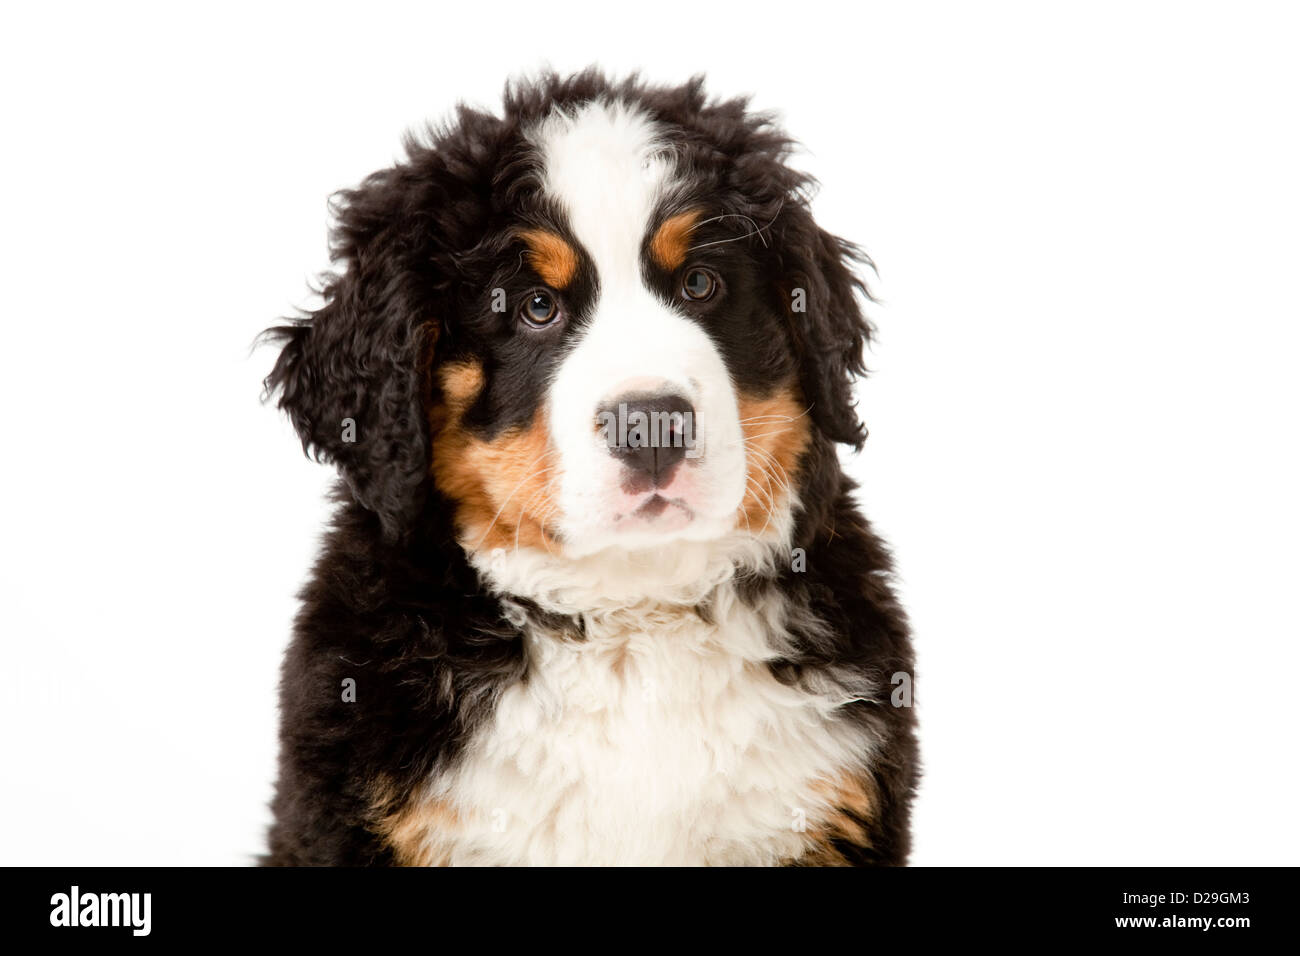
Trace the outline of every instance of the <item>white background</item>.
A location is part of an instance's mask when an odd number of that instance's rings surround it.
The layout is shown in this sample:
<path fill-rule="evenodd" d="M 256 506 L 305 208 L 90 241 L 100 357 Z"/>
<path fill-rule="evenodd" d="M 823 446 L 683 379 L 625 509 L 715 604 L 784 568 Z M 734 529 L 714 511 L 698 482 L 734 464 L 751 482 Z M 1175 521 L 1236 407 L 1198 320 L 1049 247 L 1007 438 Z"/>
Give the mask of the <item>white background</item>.
<path fill-rule="evenodd" d="M 593 63 L 669 82 L 706 70 L 715 94 L 754 93 L 808 148 L 799 161 L 825 184 L 814 206 L 823 225 L 863 244 L 879 263 L 875 373 L 860 392 L 872 439 L 851 466 L 868 513 L 895 547 L 917 646 L 925 780 L 915 819 L 915 864 L 1297 864 L 1297 458 L 1300 30 L 1287 6 L 1248 3 L 902 4 L 502 4 L 480 4 L 120 7 L 5 12 L 0 45 L 2 512 L 0 863 L 243 864 L 261 848 L 274 769 L 278 664 L 323 520 L 327 469 L 306 462 L 288 425 L 258 395 L 274 354 L 249 350 L 256 332 L 309 300 L 307 280 L 325 267 L 326 195 L 395 160 L 403 130 L 445 115 L 458 99 L 494 106 L 505 78 L 548 62 L 565 71 Z"/>

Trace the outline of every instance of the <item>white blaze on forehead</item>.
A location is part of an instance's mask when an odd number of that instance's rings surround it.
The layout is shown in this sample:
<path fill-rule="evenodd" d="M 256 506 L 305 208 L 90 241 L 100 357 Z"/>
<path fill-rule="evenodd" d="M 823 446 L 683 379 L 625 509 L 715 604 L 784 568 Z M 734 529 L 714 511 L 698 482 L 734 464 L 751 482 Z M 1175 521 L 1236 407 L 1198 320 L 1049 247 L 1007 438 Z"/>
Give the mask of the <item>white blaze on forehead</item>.
<path fill-rule="evenodd" d="M 571 113 L 557 112 L 540 124 L 531 135 L 542 156 L 542 183 L 544 191 L 561 204 L 573 232 L 591 258 L 605 286 L 615 277 L 639 280 L 641 244 L 655 209 L 672 181 L 673 169 L 671 155 L 661 142 L 654 122 L 643 113 L 620 103 L 594 101 Z"/>
<path fill-rule="evenodd" d="M 680 189 L 673 152 L 653 120 L 644 112 L 617 102 L 596 101 L 569 112 L 557 112 L 529 132 L 541 156 L 539 180 L 543 193 L 559 206 L 570 230 L 595 268 L 598 290 L 582 328 L 568 338 L 569 347 L 555 373 L 548 394 L 549 431 L 556 458 L 558 531 L 569 557 L 593 554 L 607 548 L 643 548 L 659 544 L 668 532 L 679 540 L 712 541 L 729 535 L 736 522 L 736 511 L 746 486 L 745 456 L 735 395 L 723 357 L 700 323 L 646 286 L 642 249 L 657 209 Z M 692 435 L 697 456 L 680 470 L 677 506 L 692 517 L 686 527 L 637 527 L 636 506 L 622 500 L 622 467 L 594 430 L 598 408 L 629 393 L 634 387 L 676 393 L 694 407 Z"/>

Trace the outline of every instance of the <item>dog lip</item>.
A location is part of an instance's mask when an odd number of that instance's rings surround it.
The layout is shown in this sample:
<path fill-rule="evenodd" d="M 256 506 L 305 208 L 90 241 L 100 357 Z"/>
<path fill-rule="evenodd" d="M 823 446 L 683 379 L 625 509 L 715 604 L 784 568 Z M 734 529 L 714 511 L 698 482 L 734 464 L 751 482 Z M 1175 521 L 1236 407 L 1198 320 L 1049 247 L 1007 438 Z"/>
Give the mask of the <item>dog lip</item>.
<path fill-rule="evenodd" d="M 669 507 L 670 501 L 659 494 L 654 494 L 633 513 L 634 517 L 643 518 L 653 518 L 663 513 Z"/>
<path fill-rule="evenodd" d="M 653 522 L 665 514 L 671 508 L 679 509 L 685 516 L 688 521 L 693 520 L 695 516 L 693 511 L 679 499 L 666 497 L 657 493 L 651 495 L 633 511 L 616 515 L 614 519 L 615 523 L 620 523 L 630 518 L 648 522 Z"/>

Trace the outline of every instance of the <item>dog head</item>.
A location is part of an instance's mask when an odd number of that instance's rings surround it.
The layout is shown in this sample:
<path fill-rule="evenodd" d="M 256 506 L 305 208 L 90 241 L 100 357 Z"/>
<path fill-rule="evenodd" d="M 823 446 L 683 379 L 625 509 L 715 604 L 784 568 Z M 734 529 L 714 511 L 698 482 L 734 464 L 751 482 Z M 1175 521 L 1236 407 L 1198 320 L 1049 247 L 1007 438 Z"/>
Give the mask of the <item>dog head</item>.
<path fill-rule="evenodd" d="M 812 446 L 862 442 L 865 434 L 850 397 L 869 329 L 860 309 L 857 248 L 819 229 L 808 210 L 809 178 L 786 166 L 792 142 L 764 116 L 748 112 L 744 100 L 709 101 L 698 79 L 675 89 L 611 82 L 590 71 L 565 80 L 554 76 L 508 88 L 501 116 L 462 107 L 449 125 L 407 143 L 406 159 L 336 197 L 332 255 L 337 268 L 315 313 L 273 331 L 284 347 L 267 382 L 312 453 L 337 465 L 357 502 L 376 513 L 390 539 L 410 535 L 433 498 L 450 503 L 457 540 L 470 554 L 533 551 L 567 562 L 779 538 L 799 504 L 802 462 Z"/>

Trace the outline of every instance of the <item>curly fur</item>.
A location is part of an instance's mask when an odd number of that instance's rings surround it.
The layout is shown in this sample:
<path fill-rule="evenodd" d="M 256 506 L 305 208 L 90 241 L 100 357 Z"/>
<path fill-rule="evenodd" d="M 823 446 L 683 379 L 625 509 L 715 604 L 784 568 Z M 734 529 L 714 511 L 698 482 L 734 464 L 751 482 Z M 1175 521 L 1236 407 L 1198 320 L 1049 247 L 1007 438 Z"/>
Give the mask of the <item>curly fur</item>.
<path fill-rule="evenodd" d="M 718 345 L 739 388 L 763 392 L 788 370 L 812 421 L 783 521 L 741 560 L 739 551 L 713 550 L 704 561 L 722 572 L 686 605 L 704 628 L 722 605 L 748 608 L 770 629 L 760 667 L 771 678 L 835 709 L 835 724 L 860 743 L 850 786 L 838 784 L 819 812 L 817 838 L 773 841 L 779 852 L 741 846 L 672 858 L 686 862 L 902 864 L 909 849 L 909 809 L 918 774 L 912 710 L 889 705 L 890 675 L 913 672 L 906 620 L 890 589 L 890 556 L 858 510 L 836 454 L 836 442 L 859 448 L 867 435 L 850 398 L 871 331 L 859 302 L 868 293 L 856 270 L 870 262 L 857 247 L 818 228 L 809 209 L 811 179 L 786 165 L 793 142 L 766 116 L 750 112 L 744 99 L 710 100 L 699 78 L 673 88 L 586 72 L 568 78 L 552 75 L 508 86 L 500 116 L 461 106 L 450 123 L 407 138 L 405 159 L 336 197 L 332 255 L 337 271 L 325 283 L 322 308 L 267 332 L 282 349 L 265 385 L 300 433 L 305 451 L 339 470 L 338 510 L 308 584 L 283 670 L 280 774 L 267 863 L 279 865 L 361 865 L 409 862 L 493 862 L 482 841 L 441 844 L 436 831 L 458 818 L 447 782 L 469 774 L 485 735 L 499 732 L 502 705 L 537 672 L 539 640 L 573 643 L 628 639 L 602 630 L 618 606 L 568 605 L 511 578 L 468 549 L 458 526 L 458 502 L 433 479 L 433 435 L 447 402 L 440 371 L 461 362 L 485 370 L 491 384 L 466 408 L 460 426 L 491 441 L 533 421 L 549 366 L 509 375 L 502 370 L 538 366 L 485 320 L 485 291 L 514 281 L 522 260 L 510 246 L 525 207 L 545 213 L 529 131 L 548 116 L 596 101 L 630 103 L 658 123 L 683 179 L 731 229 L 732 255 L 745 257 L 771 284 L 753 291 L 753 309 L 779 324 L 720 333 Z M 575 573 L 538 552 L 522 582 Z M 340 704 L 339 687 L 347 677 L 357 681 L 357 702 Z M 547 862 L 536 841 L 509 862 Z M 806 569 L 795 570 L 781 556 L 791 547 L 807 553 Z M 803 288 L 807 311 L 791 311 L 789 293 Z M 650 597 L 649 621 L 670 605 Z M 583 274 L 575 282 L 596 289 L 600 277 Z"/>

